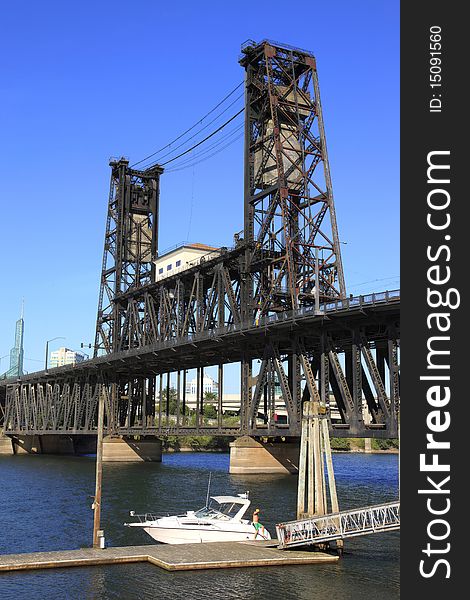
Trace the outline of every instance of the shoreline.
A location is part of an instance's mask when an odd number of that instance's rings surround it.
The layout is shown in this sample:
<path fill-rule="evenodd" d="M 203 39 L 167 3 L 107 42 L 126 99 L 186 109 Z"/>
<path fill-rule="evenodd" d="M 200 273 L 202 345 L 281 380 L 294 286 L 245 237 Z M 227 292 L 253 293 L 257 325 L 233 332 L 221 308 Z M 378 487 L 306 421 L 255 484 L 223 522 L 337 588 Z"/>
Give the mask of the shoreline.
<path fill-rule="evenodd" d="M 182 447 L 178 449 L 169 448 L 162 451 L 162 454 L 192 453 L 223 453 L 228 454 L 231 452 L 229 450 L 213 448 L 206 448 L 196 449 L 189 447 Z M 364 449 L 358 448 L 354 448 L 349 450 L 336 450 L 332 449 L 332 453 L 345 454 L 351 454 L 355 453 L 366 454 L 399 454 L 399 449 L 392 448 L 390 449 L 365 451 Z"/>

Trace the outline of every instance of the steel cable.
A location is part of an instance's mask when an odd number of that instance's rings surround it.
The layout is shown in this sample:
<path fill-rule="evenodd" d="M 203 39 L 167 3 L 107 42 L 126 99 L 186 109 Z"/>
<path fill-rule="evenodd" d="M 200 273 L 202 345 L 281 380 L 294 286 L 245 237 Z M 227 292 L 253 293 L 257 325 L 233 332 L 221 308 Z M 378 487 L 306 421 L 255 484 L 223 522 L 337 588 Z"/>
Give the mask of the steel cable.
<path fill-rule="evenodd" d="M 232 90 L 214 107 L 200 119 L 194 124 L 185 131 L 175 138 L 170 142 L 153 153 L 138 161 L 130 166 L 134 167 L 157 155 L 164 150 L 169 147 L 188 133 L 203 122 L 205 118 L 206 118 L 216 110 L 238 89 L 243 85 L 244 81 L 242 81 Z M 240 98 L 238 97 L 230 106 Z M 223 114 L 228 109 L 226 109 L 220 114 Z M 216 117 L 212 122 L 216 120 L 219 117 Z"/>

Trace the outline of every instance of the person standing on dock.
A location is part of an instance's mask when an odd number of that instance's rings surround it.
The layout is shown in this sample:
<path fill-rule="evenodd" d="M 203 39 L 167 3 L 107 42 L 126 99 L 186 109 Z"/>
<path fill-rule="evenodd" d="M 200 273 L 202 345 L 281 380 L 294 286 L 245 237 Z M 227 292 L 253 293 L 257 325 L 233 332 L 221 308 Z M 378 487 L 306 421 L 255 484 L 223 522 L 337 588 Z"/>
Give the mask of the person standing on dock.
<path fill-rule="evenodd" d="M 257 507 L 253 513 L 252 523 L 255 529 L 255 534 L 254 539 L 256 539 L 259 533 L 264 539 L 264 531 L 265 529 L 263 524 L 259 522 L 259 517 L 260 509 L 258 508 Z"/>

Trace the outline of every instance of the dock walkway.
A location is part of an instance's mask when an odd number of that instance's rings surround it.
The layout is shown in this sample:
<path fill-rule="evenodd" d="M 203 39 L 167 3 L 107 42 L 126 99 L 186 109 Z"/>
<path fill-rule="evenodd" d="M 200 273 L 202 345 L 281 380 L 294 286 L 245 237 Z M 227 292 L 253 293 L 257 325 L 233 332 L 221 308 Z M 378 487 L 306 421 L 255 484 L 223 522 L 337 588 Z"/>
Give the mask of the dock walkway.
<path fill-rule="evenodd" d="M 103 549 L 86 548 L 77 550 L 0 555 L 0 572 L 40 569 L 147 562 L 169 571 L 182 571 L 189 570 L 271 566 L 328 563 L 333 563 L 338 560 L 338 556 L 321 552 L 303 551 L 283 551 L 276 548 L 277 542 L 266 543 L 262 541 L 249 541 L 245 542 L 225 542 L 172 545 L 157 544 L 144 546 L 114 547 Z"/>
<path fill-rule="evenodd" d="M 312 544 L 328 543 L 335 540 L 342 540 L 347 538 L 396 530 L 400 529 L 400 501 L 392 502 L 324 515 L 283 523 L 276 525 L 277 534 L 279 541 L 279 548 L 291 548 L 297 546 L 304 546 Z"/>

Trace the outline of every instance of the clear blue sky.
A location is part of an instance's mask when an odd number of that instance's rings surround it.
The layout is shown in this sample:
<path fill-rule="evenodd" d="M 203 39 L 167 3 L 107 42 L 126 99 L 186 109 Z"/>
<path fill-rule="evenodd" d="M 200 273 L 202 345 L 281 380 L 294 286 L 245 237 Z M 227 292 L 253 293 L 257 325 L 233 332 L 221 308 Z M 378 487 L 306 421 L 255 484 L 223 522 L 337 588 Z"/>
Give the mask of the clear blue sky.
<path fill-rule="evenodd" d="M 339 227 L 348 289 L 354 293 L 398 287 L 399 261 L 399 4 L 397 0 L 336 0 L 296 5 L 277 0 L 259 2 L 242 0 L 227 6 L 220 2 L 90 1 L 71 3 L 29 0 L 3 8 L 1 37 L 0 144 L 0 257 L 2 277 L 0 301 L 0 357 L 8 353 L 14 341 L 14 327 L 23 297 L 25 301 L 25 370 L 32 371 L 42 366 L 45 341 L 59 335 L 67 338 L 51 344 L 79 350 L 80 342 L 93 341 L 102 254 L 109 176 L 108 157 L 125 155 L 135 162 L 168 142 L 200 118 L 244 77 L 237 61 L 242 41 L 268 38 L 314 51 L 317 61 Z M 231 245 L 233 232 L 242 229 L 242 139 L 225 151 L 192 169 L 166 174 L 161 181 L 161 250 L 182 240 Z M 0 373 L 8 367 L 8 357 L 1 360 Z"/>

